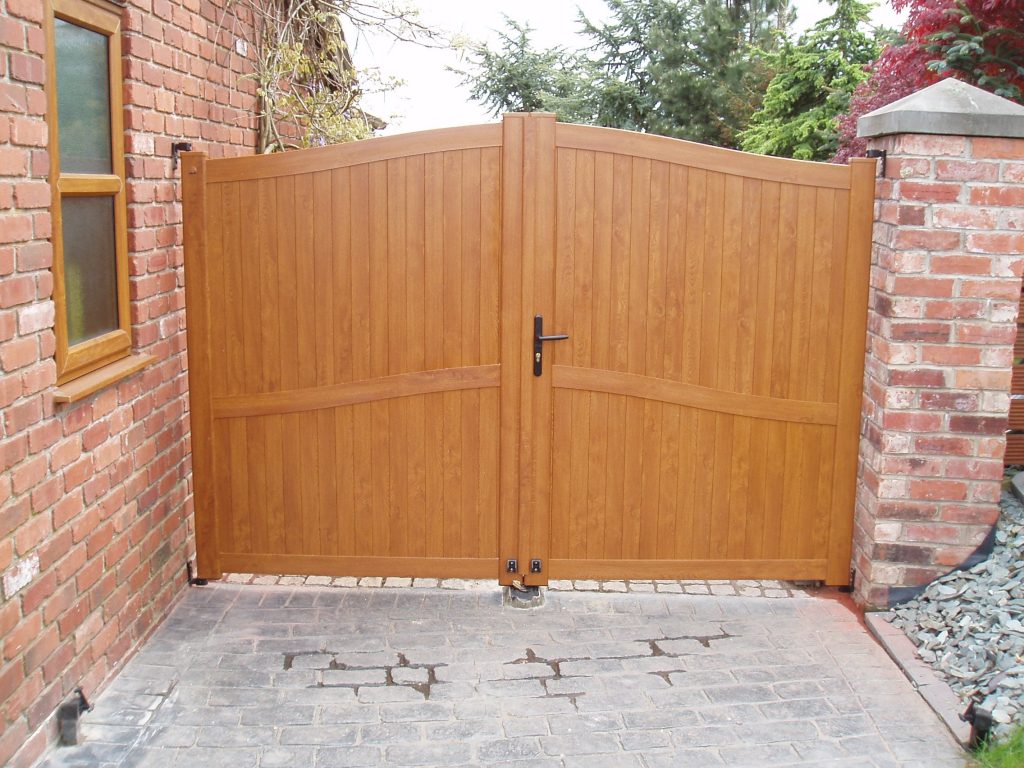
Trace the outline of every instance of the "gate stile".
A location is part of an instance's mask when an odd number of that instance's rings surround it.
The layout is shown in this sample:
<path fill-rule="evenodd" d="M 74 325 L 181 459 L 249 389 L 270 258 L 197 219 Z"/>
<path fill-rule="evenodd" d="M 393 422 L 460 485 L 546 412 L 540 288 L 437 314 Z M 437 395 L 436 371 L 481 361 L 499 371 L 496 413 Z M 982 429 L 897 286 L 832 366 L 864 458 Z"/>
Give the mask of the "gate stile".
<path fill-rule="evenodd" d="M 502 124 L 440 130 L 270 156 L 209 160 L 197 152 L 185 155 L 183 168 L 190 391 L 199 576 L 217 578 L 225 571 L 523 579 L 533 585 L 555 578 L 801 578 L 848 582 L 865 332 L 874 160 L 831 166 L 754 156 L 657 137 L 559 123 L 548 114 L 507 114 Z M 547 336 L 568 335 L 567 340 L 535 340 L 535 317 Z"/>

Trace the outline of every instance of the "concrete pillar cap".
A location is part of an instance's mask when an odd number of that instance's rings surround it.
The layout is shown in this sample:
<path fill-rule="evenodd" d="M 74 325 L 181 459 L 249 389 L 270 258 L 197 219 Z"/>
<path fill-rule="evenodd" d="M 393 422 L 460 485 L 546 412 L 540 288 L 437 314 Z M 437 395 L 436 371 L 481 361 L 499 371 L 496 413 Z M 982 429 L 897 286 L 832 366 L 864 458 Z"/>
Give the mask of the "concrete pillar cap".
<path fill-rule="evenodd" d="M 857 136 L 868 138 L 894 134 L 927 134 L 1016 138 L 1024 138 L 1024 107 L 1009 100 L 954 78 L 948 78 L 858 118 Z"/>

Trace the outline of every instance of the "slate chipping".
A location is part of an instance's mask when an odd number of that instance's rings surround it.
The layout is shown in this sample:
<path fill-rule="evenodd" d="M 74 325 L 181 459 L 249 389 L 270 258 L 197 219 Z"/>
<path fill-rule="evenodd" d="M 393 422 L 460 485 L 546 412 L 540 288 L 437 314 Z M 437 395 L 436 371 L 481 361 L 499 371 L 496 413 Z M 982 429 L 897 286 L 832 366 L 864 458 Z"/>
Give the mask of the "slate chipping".
<path fill-rule="evenodd" d="M 486 765 L 574 766 L 862 765 L 868 768 L 964 766 L 963 754 L 931 712 L 844 607 L 776 584 L 757 588 L 787 591 L 787 598 L 688 595 L 681 591 L 621 591 L 550 590 L 545 608 L 528 612 L 502 607 L 495 594 L 474 584 L 390 587 L 270 586 L 224 582 L 191 590 L 166 623 L 97 700 L 96 718 L 86 715 L 87 744 L 50 753 L 40 764 L 45 768 L 71 766 L 187 765 L 236 766 Z M 897 713 L 913 724 L 913 734 L 893 722 Z"/>

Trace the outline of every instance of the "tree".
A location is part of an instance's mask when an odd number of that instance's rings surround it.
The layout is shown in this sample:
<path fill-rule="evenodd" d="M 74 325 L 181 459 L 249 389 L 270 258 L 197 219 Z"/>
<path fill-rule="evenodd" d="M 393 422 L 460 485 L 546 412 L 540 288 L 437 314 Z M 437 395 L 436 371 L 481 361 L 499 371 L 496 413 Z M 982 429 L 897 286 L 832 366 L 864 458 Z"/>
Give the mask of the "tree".
<path fill-rule="evenodd" d="M 850 110 L 839 122 L 840 144 L 834 160 L 842 162 L 850 157 L 864 154 L 865 141 L 856 139 L 856 125 L 859 117 L 946 77 L 952 76 L 1020 102 L 1024 88 L 1024 3 L 1006 0 L 891 0 L 894 9 L 909 11 L 898 43 L 886 48 L 871 67 L 870 78 L 860 85 L 852 98 Z"/>
<path fill-rule="evenodd" d="M 762 105 L 740 136 L 742 148 L 746 151 L 807 160 L 827 160 L 836 153 L 838 146 L 838 118 L 848 110 L 850 98 L 856 87 L 868 77 L 867 67 L 879 54 L 877 37 L 865 31 L 871 7 L 857 0 L 835 0 L 835 12 L 815 25 L 795 43 L 787 41 L 776 51 L 765 54 L 775 75 L 768 86 Z"/>
<path fill-rule="evenodd" d="M 469 69 L 462 74 L 474 97 L 496 111 L 540 109 L 555 111 L 561 119 L 673 136 L 734 147 L 737 133 L 756 106 L 770 76 L 751 55 L 755 48 L 770 50 L 793 18 L 787 0 L 605 0 L 611 19 L 598 24 L 581 15 L 579 23 L 592 44 L 581 52 L 556 48 L 538 52 L 530 46 L 529 29 L 508 19 L 497 50 L 482 45 L 475 49 Z"/>
<path fill-rule="evenodd" d="M 375 77 L 373 73 L 357 73 L 345 36 L 346 23 L 357 30 L 377 28 L 398 39 L 434 44 L 440 39 L 438 33 L 419 23 L 414 13 L 392 0 L 230 0 L 228 11 L 244 16 L 249 24 L 238 25 L 239 30 L 252 30 L 245 40 L 253 51 L 253 72 L 258 98 L 258 152 L 262 153 L 348 141 L 368 137 L 385 123 L 360 109 L 359 103 L 367 83 L 384 91 L 395 84 Z"/>
<path fill-rule="evenodd" d="M 463 73 L 472 98 L 485 105 L 496 116 L 507 111 L 550 111 L 569 121 L 588 121 L 592 118 L 593 100 L 589 91 L 589 62 L 585 57 L 558 47 L 538 51 L 533 48 L 530 41 L 531 27 L 517 22 L 505 16 L 506 30 L 499 32 L 499 49 L 495 51 L 485 46 L 475 46 L 473 53 L 477 60 L 475 76 Z"/>

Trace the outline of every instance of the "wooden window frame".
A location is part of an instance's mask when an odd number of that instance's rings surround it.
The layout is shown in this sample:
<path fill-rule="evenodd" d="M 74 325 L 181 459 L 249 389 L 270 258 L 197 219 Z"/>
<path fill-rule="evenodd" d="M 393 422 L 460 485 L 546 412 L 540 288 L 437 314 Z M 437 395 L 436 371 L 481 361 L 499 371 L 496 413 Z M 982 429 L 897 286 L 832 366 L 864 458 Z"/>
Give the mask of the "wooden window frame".
<path fill-rule="evenodd" d="M 129 289 L 122 91 L 121 28 L 121 9 L 105 0 L 50 0 L 46 23 L 48 58 L 47 96 L 50 173 L 52 196 L 52 227 L 57 383 L 62 385 L 118 363 L 131 355 L 131 314 Z M 57 108 L 55 22 L 57 18 L 104 35 L 108 42 L 108 64 L 111 148 L 111 174 L 60 173 L 59 118 Z M 66 301 L 62 217 L 62 198 L 87 196 L 108 197 L 113 199 L 114 215 L 115 269 L 118 325 L 117 329 L 73 345 L 69 344 Z M 104 380 L 108 383 L 117 378 L 99 375 L 89 377 L 90 381 Z M 78 398 L 58 393 L 57 401 L 69 401 Z M 122 362 L 117 368 L 138 370 L 143 364 L 125 366 Z"/>

